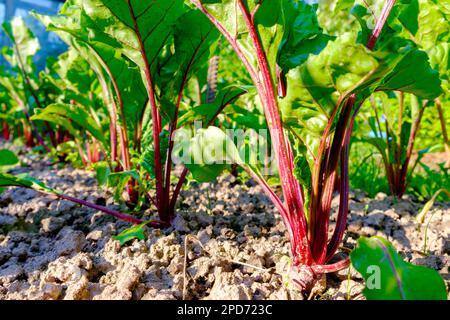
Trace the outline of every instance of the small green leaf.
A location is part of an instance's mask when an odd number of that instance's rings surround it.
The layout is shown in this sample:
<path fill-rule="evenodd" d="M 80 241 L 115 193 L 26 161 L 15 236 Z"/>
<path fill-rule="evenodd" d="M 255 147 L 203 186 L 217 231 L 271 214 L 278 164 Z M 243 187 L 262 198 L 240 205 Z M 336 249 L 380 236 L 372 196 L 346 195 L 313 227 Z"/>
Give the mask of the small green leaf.
<path fill-rule="evenodd" d="M 40 191 L 48 192 L 55 194 L 60 194 L 57 190 L 49 187 L 42 182 L 26 175 L 20 175 L 16 176 L 9 174 L 0 172 L 0 187 L 13 187 L 11 186 L 33 189 Z"/>
<path fill-rule="evenodd" d="M 417 33 L 419 26 L 418 27 L 419 4 L 419 0 L 412 0 L 408 1 L 402 1 L 396 5 L 399 7 L 399 12 L 398 19 L 406 29 L 414 35 Z"/>
<path fill-rule="evenodd" d="M 114 188 L 114 199 L 118 202 L 122 200 L 122 194 L 128 182 L 132 179 L 139 181 L 140 178 L 138 173 L 134 170 L 131 171 L 112 173 L 107 176 L 107 183 L 108 187 Z"/>
<path fill-rule="evenodd" d="M 218 176 L 226 167 L 226 165 L 233 163 L 238 164 L 242 163 L 239 152 L 232 139 L 225 134 L 222 130 L 213 126 L 211 126 L 206 129 L 199 129 L 191 139 L 190 132 L 181 129 L 177 131 L 175 137 L 174 156 L 188 168 L 192 174 L 194 178 L 200 182 L 210 181 Z"/>
<path fill-rule="evenodd" d="M 19 160 L 17 156 L 11 151 L 7 149 L 0 149 L 0 169 L 5 169 L 5 168 L 17 165 L 19 162 Z"/>
<path fill-rule="evenodd" d="M 364 277 L 366 286 L 363 292 L 365 296 L 368 300 L 446 300 L 447 296 L 445 284 L 443 280 L 437 271 L 421 266 L 417 266 L 402 260 L 390 242 L 380 237 L 375 237 L 367 238 L 363 237 L 358 240 L 357 246 L 350 254 L 351 261 L 356 270 Z"/>
<path fill-rule="evenodd" d="M 121 246 L 130 241 L 136 239 L 140 240 L 144 240 L 145 238 L 144 228 L 148 222 L 144 222 L 144 223 L 137 225 L 134 226 L 123 231 L 119 234 L 119 235 L 111 237 L 115 240 L 119 241 Z"/>
<path fill-rule="evenodd" d="M 226 165 L 222 164 L 200 165 L 190 164 L 192 165 L 187 165 L 191 173 L 193 178 L 198 182 L 208 182 L 212 181 L 218 177 L 227 167 Z"/>
<path fill-rule="evenodd" d="M 102 162 L 95 163 L 93 166 L 94 170 L 95 168 L 97 183 L 98 181 L 99 185 L 106 185 L 108 181 L 108 178 L 111 173 L 110 167 L 108 163 L 104 161 L 100 161 Z"/>
<path fill-rule="evenodd" d="M 324 34 L 316 15 L 317 6 L 312 6 L 303 1 L 283 1 L 280 10 L 284 13 L 284 17 L 279 19 L 284 22 L 284 32 L 283 39 L 280 46 L 277 59 L 278 64 L 285 72 L 298 66 L 305 62 L 311 54 L 319 54 L 325 47 L 330 40 L 334 39 L 334 37 Z M 266 17 L 274 17 L 274 8 L 266 4 L 275 3 L 277 1 L 265 1 L 257 13 L 264 13 L 264 4 L 267 8 L 265 11 Z M 256 18 L 260 17 L 257 14 Z"/>
<path fill-rule="evenodd" d="M 191 109 L 185 114 L 180 118 L 178 122 L 181 128 L 185 123 L 190 122 L 197 120 L 204 120 L 204 123 L 208 123 L 216 117 L 216 114 L 222 110 L 228 105 L 233 103 L 241 96 L 247 92 L 247 90 L 241 87 L 235 86 L 230 86 L 221 90 L 217 98 L 211 103 L 202 104 Z"/>

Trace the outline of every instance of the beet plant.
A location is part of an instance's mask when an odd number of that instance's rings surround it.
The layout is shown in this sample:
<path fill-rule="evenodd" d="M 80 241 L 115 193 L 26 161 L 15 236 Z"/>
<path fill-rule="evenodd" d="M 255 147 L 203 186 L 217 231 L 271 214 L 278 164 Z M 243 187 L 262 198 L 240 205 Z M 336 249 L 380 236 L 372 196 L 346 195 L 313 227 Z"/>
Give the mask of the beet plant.
<path fill-rule="evenodd" d="M 420 125 L 427 107 L 430 101 L 419 99 L 413 95 L 406 95 L 401 92 L 399 93 L 390 93 L 394 97 L 390 99 L 386 94 L 376 94 L 371 101 L 372 112 L 373 116 L 368 117 L 368 121 L 371 131 L 362 136 L 359 140 L 372 144 L 378 151 L 381 155 L 385 170 L 390 192 L 397 197 L 400 198 L 404 195 L 414 170 L 419 162 L 427 151 L 427 149 L 419 151 L 413 163 L 412 158 L 416 139 L 420 129 Z M 394 115 L 397 112 L 396 122 L 388 115 Z"/>
<path fill-rule="evenodd" d="M 382 158 L 391 194 L 401 198 L 406 191 L 414 170 L 419 162 L 428 150 L 437 144 L 436 138 L 431 142 L 433 145 L 416 144 L 424 118 L 427 113 L 432 117 L 434 125 L 437 121 L 441 132 L 443 149 L 448 155 L 449 145 L 445 119 L 443 109 L 445 105 L 441 101 L 447 101 L 449 76 L 448 65 L 448 46 L 450 34 L 449 19 L 445 12 L 445 8 L 432 1 L 417 1 L 412 5 L 411 14 L 415 13 L 415 18 L 409 27 L 402 26 L 398 32 L 402 32 L 406 35 L 404 41 L 425 51 L 429 57 L 431 67 L 439 72 L 439 76 L 441 81 L 442 91 L 431 94 L 432 90 L 430 85 L 428 95 L 414 95 L 390 91 L 374 95 L 362 108 L 370 110 L 366 119 L 370 132 L 359 130 L 359 140 L 367 142 L 375 146 Z M 415 147 L 422 149 L 414 155 Z M 425 130 L 424 135 L 430 135 Z"/>
<path fill-rule="evenodd" d="M 4 137 L 9 139 L 9 133 L 11 129 L 8 125 L 7 119 L 15 121 L 11 117 L 15 110 L 19 110 L 24 114 L 23 129 L 21 133 L 24 137 L 28 146 L 34 146 L 34 138 L 48 152 L 50 150 L 44 137 L 41 133 L 44 130 L 38 126 L 39 125 L 30 119 L 34 108 L 41 107 L 41 101 L 38 93 L 39 81 L 36 75 L 36 68 L 31 58 L 36 54 L 39 49 L 39 42 L 25 24 L 22 18 L 16 17 L 10 22 L 5 22 L 2 27 L 12 44 L 11 48 L 7 47 L 3 48 L 2 53 L 4 57 L 12 69 L 12 72 L 6 72 L 4 69 L 0 78 L 0 86 L 3 90 L 2 108 L 10 117 L 4 119 L 3 127 L 4 131 Z M 45 131 L 51 140 L 53 146 L 56 146 L 52 129 L 48 123 L 45 123 Z"/>
<path fill-rule="evenodd" d="M 357 3 L 352 11 L 360 23 L 359 29 L 333 36 L 325 34 L 319 24 L 316 15 L 317 5 L 311 6 L 302 1 L 284 0 L 280 1 L 208 0 L 190 0 L 191 4 L 204 14 L 222 34 L 241 61 L 251 78 L 260 100 L 265 115 L 276 160 L 283 196 L 279 197 L 255 167 L 245 164 L 233 148 L 227 149 L 227 159 L 231 158 L 243 167 L 260 185 L 273 202 L 281 215 L 289 233 L 293 263 L 292 279 L 303 290 L 308 290 L 321 274 L 336 271 L 348 265 L 347 259 L 329 264 L 341 243 L 346 225 L 348 206 L 348 149 L 354 121 L 362 103 L 376 91 L 398 91 L 412 93 L 427 99 L 433 99 L 441 93 L 440 82 L 437 72 L 430 67 L 427 54 L 403 39 L 401 34 L 394 31 L 398 27 L 409 29 L 418 15 L 409 16 L 410 1 L 385 1 L 372 28 L 368 24 L 371 18 L 366 7 Z M 331 237 L 328 236 L 331 204 L 334 189 L 338 176 L 340 197 L 336 226 Z"/>
<path fill-rule="evenodd" d="M 48 121 L 56 126 L 55 136 L 59 147 L 51 151 L 62 161 L 70 161 L 76 166 L 91 166 L 102 160 L 109 161 L 108 142 L 107 100 L 100 94 L 101 86 L 95 73 L 90 66 L 78 53 L 74 48 L 70 49 L 56 58 L 48 59 L 46 68 L 39 75 L 41 81 L 40 94 L 45 97 L 45 101 L 49 101 L 45 108 L 35 109 L 31 120 L 40 121 Z"/>
<path fill-rule="evenodd" d="M 35 15 L 50 31 L 54 31 L 71 47 L 71 51 L 83 58 L 94 72 L 101 90 L 109 124 L 109 133 L 91 118 L 86 104 L 76 96 L 72 99 L 75 103 L 59 102 L 38 110 L 33 118 L 57 123 L 64 126 L 72 133 L 74 122 L 102 144 L 108 161 L 94 164 L 101 182 L 106 182 L 116 190 L 116 198 L 120 198 L 125 187 L 127 194 L 127 202 L 133 205 L 151 204 L 155 207 L 162 223 L 168 225 L 174 217 L 176 201 L 189 172 L 185 168 L 176 179 L 173 174 L 172 154 L 174 149 L 174 134 L 178 126 L 191 126 L 192 121 L 200 119 L 207 125 L 213 124 L 222 110 L 247 91 L 241 88 L 226 86 L 215 87 L 213 79 L 207 75 L 208 61 L 215 49 L 219 33 L 202 13 L 188 7 L 181 1 L 156 1 L 152 5 L 129 1 L 66 1 L 59 15 L 54 17 Z M 208 175 L 195 173 L 201 171 L 193 169 L 193 177 L 198 180 L 208 180 L 218 175 L 223 169 L 210 171 Z M 164 16 L 164 20 L 154 20 L 154 16 Z M 109 147 L 105 142 L 109 135 Z M 81 136 L 73 131 L 72 136 Z"/>

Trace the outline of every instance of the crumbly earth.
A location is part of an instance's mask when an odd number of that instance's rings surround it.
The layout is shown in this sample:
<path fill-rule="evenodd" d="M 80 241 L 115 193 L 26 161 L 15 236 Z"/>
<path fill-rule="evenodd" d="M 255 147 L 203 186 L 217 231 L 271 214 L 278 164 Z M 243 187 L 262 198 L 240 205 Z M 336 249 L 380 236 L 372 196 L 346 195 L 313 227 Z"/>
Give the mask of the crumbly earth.
<path fill-rule="evenodd" d="M 252 183 L 240 183 L 234 177 L 226 176 L 213 183 L 195 185 L 182 193 L 178 209 L 178 215 L 172 227 L 164 230 L 147 229 L 147 240 L 135 241 L 121 247 L 112 237 L 131 225 L 90 209 L 41 195 L 32 190 L 12 188 L 0 195 L 0 299 L 246 299 L 304 299 L 296 290 L 286 287 L 285 275 L 289 265 L 289 245 L 285 228 L 276 212 L 259 187 Z M 407 197 L 399 201 L 380 193 L 374 199 L 369 199 L 361 192 L 351 192 L 349 224 L 343 249 L 351 249 L 359 236 L 380 235 L 390 240 L 406 261 L 428 266 L 439 271 L 449 285 L 449 256 L 450 204 L 436 204 L 431 211 L 427 247 L 430 255 L 423 255 L 424 229 L 418 230 L 414 218 L 423 205 Z M 11 174 L 26 173 L 68 194 L 119 210 L 127 210 L 113 203 L 111 191 L 98 186 L 92 172 L 74 169 L 67 165 L 52 164 L 47 160 L 28 155 L 22 155 L 22 167 L 11 170 Z M 327 276 L 322 290 L 316 290 L 311 299 L 362 299 L 363 282 L 358 273 L 348 269 Z M 338 201 L 338 195 L 333 201 L 332 226 L 335 218 Z M 145 215 L 153 215 L 150 209 Z"/>

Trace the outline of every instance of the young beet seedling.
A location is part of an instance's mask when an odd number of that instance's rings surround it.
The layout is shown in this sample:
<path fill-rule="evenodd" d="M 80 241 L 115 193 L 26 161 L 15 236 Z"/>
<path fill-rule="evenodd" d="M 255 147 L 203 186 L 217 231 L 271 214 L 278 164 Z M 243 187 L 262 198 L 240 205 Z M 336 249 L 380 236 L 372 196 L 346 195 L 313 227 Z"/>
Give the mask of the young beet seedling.
<path fill-rule="evenodd" d="M 371 131 L 369 136 L 367 132 L 358 138 L 362 141 L 370 143 L 377 148 L 382 158 L 391 194 L 399 198 L 403 196 L 406 191 L 415 168 L 427 150 L 424 145 L 419 147 L 424 150 L 418 152 L 416 159 L 413 161 L 413 153 L 418 135 L 423 122 L 427 122 L 426 117 L 434 114 L 439 120 L 445 151 L 447 155 L 447 166 L 450 161 L 449 144 L 443 107 L 440 99 L 445 99 L 448 94 L 448 57 L 442 55 L 442 49 L 448 48 L 449 37 L 448 30 L 449 20 L 444 11 L 440 10 L 439 4 L 432 1 L 419 1 L 420 14 L 416 17 L 412 15 L 408 15 L 413 23 L 407 35 L 408 40 L 426 52 L 430 59 L 430 64 L 434 69 L 439 71 L 443 89 L 440 96 L 433 99 L 422 99 L 418 96 L 401 92 L 376 93 L 365 105 L 370 109 L 370 116 L 367 120 Z M 435 90 L 431 87 L 426 89 L 430 92 Z M 428 140 L 436 139 L 428 136 Z"/>
<path fill-rule="evenodd" d="M 371 99 L 371 104 L 374 116 L 368 119 L 372 130 L 372 137 L 362 137 L 361 140 L 374 145 L 381 154 L 391 194 L 399 198 L 403 196 L 406 190 L 410 176 L 416 165 L 412 166 L 412 170 L 409 169 L 415 141 L 428 101 L 419 101 L 414 95 L 406 96 L 401 92 L 396 94 L 398 99 L 398 104 L 383 96 L 380 99 L 382 107 L 377 106 L 378 99 Z M 386 112 L 388 110 L 392 111 L 392 105 L 398 108 L 397 129 L 394 125 Z M 411 114 L 412 119 L 412 123 L 408 120 L 407 111 Z M 420 153 L 416 160 L 416 164 L 421 160 L 422 153 Z M 385 106 L 386 102 L 391 103 L 391 107 Z M 409 108 L 405 108 L 405 104 L 409 104 Z M 384 113 L 380 115 L 382 109 Z"/>
<path fill-rule="evenodd" d="M 257 171 L 241 163 L 244 168 L 260 185 L 273 202 L 281 215 L 289 233 L 293 263 L 291 275 L 294 282 L 303 290 L 309 290 L 321 274 L 337 271 L 348 265 L 348 258 L 332 264 L 327 264 L 335 254 L 342 239 L 346 225 L 348 206 L 348 147 L 355 117 L 363 101 L 375 90 L 386 90 L 393 87 L 401 91 L 415 91 L 420 84 L 408 86 L 410 80 L 397 71 L 407 68 L 412 58 L 426 70 L 426 76 L 439 86 L 439 82 L 427 62 L 426 54 L 415 49 L 394 52 L 392 59 L 384 55 L 385 59 L 375 58 L 370 51 L 374 49 L 395 2 L 391 0 L 386 1 L 373 30 L 369 34 L 367 24 L 363 25 L 362 37 L 365 41 L 366 47 L 349 42 L 344 36 L 333 41 L 333 37 L 322 34 L 315 13 L 316 7 L 312 7 L 301 1 L 288 0 L 272 1 L 210 1 L 190 0 L 192 4 L 205 14 L 227 40 L 247 70 L 257 91 L 265 114 L 276 159 L 283 196 L 283 201 Z M 325 109 L 326 122 L 323 128 L 319 144 L 315 149 L 309 148 L 309 153 L 314 153 L 310 172 L 305 154 L 294 154 L 295 149 L 289 138 L 287 131 L 289 111 L 295 107 L 299 110 L 306 104 L 313 105 L 318 109 Z M 335 230 L 329 240 L 328 233 L 332 195 L 339 172 L 340 163 L 340 205 Z M 304 66 L 298 67 L 309 53 L 318 54 L 325 46 L 324 51 L 315 57 L 311 57 Z M 330 69 L 332 81 L 323 80 Z M 277 99 L 277 86 L 282 96 L 286 95 L 285 99 Z M 407 5 L 400 3 L 397 9 L 401 12 Z M 295 114 L 299 122 L 305 120 Z M 297 101 L 308 101 L 296 105 Z"/>

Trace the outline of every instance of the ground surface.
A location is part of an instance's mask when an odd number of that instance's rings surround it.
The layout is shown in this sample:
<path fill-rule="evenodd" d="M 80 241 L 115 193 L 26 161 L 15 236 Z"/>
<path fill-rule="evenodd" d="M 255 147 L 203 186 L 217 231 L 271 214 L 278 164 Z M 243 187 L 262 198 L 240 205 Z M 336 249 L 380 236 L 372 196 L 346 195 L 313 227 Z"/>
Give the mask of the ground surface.
<path fill-rule="evenodd" d="M 0 299 L 303 299 L 298 293 L 285 287 L 283 280 L 288 264 L 289 245 L 282 222 L 258 186 L 237 183 L 232 177 L 222 177 L 217 183 L 197 185 L 189 191 L 183 191 L 174 227 L 164 230 L 148 229 L 146 241 L 135 241 L 122 247 L 111 237 L 130 225 L 78 205 L 41 196 L 33 190 L 9 189 L 0 196 Z M 344 246 L 351 249 L 359 236 L 381 235 L 391 240 L 405 260 L 434 268 L 442 274 L 448 285 L 450 213 L 450 204 L 437 204 L 431 212 L 433 216 L 428 231 L 428 256 L 422 255 L 424 228 L 418 232 L 414 218 L 423 205 L 408 198 L 398 201 L 379 193 L 375 199 L 369 199 L 361 192 L 353 192 L 351 196 L 349 224 Z M 109 191 L 98 187 L 92 172 L 50 165 L 48 161 L 22 156 L 23 166 L 10 172 L 15 173 L 27 173 L 68 194 L 117 209 L 126 209 L 113 205 Z M 325 290 L 312 298 L 316 299 L 361 299 L 362 281 L 357 273 L 348 269 L 327 276 Z M 336 195 L 333 207 L 337 207 L 338 199 Z"/>

